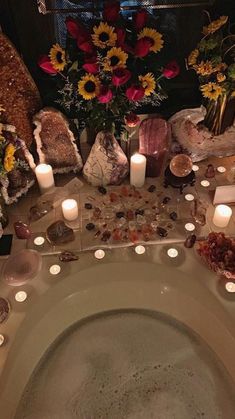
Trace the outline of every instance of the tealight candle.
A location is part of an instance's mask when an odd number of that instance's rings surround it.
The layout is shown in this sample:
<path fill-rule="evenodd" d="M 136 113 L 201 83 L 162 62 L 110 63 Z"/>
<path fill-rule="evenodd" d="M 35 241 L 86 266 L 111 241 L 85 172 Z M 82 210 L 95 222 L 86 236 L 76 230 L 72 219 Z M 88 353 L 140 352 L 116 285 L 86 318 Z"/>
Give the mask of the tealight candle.
<path fill-rule="evenodd" d="M 52 169 L 51 165 L 45 164 L 40 164 L 35 168 L 35 172 L 36 176 L 41 192 L 42 193 L 43 193 L 49 190 L 54 187 L 54 178 Z"/>
<path fill-rule="evenodd" d="M 169 257 L 174 258 L 178 256 L 178 250 L 174 248 L 171 248 L 167 250 L 167 253 Z"/>
<path fill-rule="evenodd" d="M 187 223 L 185 224 L 185 228 L 187 231 L 191 231 L 190 232 L 195 230 L 195 225 L 192 223 Z"/>
<path fill-rule="evenodd" d="M 141 187 L 143 186 L 145 181 L 146 167 L 146 157 L 143 155 L 136 153 L 131 157 L 130 172 L 130 184 L 136 187 Z"/>
<path fill-rule="evenodd" d="M 217 205 L 215 209 L 214 215 L 213 218 L 213 222 L 216 226 L 221 228 L 225 228 L 228 224 L 232 215 L 232 210 L 229 206 L 225 205 Z"/>
<path fill-rule="evenodd" d="M 18 302 L 24 302 L 27 298 L 27 293 L 24 291 L 18 291 L 15 295 L 15 300 Z"/>
<path fill-rule="evenodd" d="M 3 346 L 5 339 L 4 335 L 0 334 L 0 347 Z"/>
<path fill-rule="evenodd" d="M 230 293 L 234 293 L 235 291 L 235 283 L 231 282 L 227 282 L 225 285 L 226 291 Z"/>
<path fill-rule="evenodd" d="M 61 270 L 61 267 L 60 266 L 55 264 L 56 265 L 51 265 L 49 269 L 50 274 L 55 275 L 59 274 Z"/>
<path fill-rule="evenodd" d="M 185 196 L 185 200 L 189 201 L 193 201 L 194 199 L 194 195 L 192 194 L 186 194 Z"/>
<path fill-rule="evenodd" d="M 193 171 L 195 172 L 199 170 L 199 166 L 197 165 L 193 165 L 192 168 Z"/>
<path fill-rule="evenodd" d="M 201 186 L 206 187 L 210 186 L 210 182 L 207 180 L 202 180 L 201 182 Z"/>
<path fill-rule="evenodd" d="M 135 247 L 135 252 L 140 255 L 144 254 L 145 252 L 145 247 L 143 245 L 139 245 Z"/>
<path fill-rule="evenodd" d="M 222 166 L 218 166 L 220 167 L 217 167 L 217 171 L 220 173 L 224 173 L 226 170 L 226 168 Z"/>
<path fill-rule="evenodd" d="M 99 249 L 95 251 L 94 255 L 96 259 L 100 259 L 99 260 L 104 258 L 105 254 L 104 250 L 100 249 Z"/>
<path fill-rule="evenodd" d="M 44 237 L 39 236 L 34 239 L 34 244 L 38 246 L 39 246 L 43 245 L 45 241 Z"/>
<path fill-rule="evenodd" d="M 78 217 L 78 206 L 76 200 L 72 199 L 67 199 L 62 202 L 62 210 L 64 218 L 69 221 L 73 221 L 77 219 Z"/>

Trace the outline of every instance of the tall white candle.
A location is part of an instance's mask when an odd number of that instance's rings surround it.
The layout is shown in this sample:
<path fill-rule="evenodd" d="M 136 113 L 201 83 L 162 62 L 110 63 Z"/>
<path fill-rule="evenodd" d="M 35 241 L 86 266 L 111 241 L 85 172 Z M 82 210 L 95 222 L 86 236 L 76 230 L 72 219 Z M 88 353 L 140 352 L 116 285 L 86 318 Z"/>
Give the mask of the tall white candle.
<path fill-rule="evenodd" d="M 50 165 L 46 164 L 40 164 L 35 168 L 35 172 L 40 189 L 42 193 L 47 191 L 54 187 L 54 180 L 52 168 Z"/>
<path fill-rule="evenodd" d="M 143 186 L 145 181 L 146 165 L 146 157 L 140 154 L 136 153 L 131 157 L 130 178 L 130 184 L 136 187 L 141 187 Z"/>
<path fill-rule="evenodd" d="M 72 199 L 67 199 L 62 202 L 62 210 L 64 218 L 69 221 L 73 221 L 77 219 L 78 217 L 78 206 L 76 200 Z"/>
<path fill-rule="evenodd" d="M 215 210 L 213 218 L 213 222 L 217 227 L 224 228 L 227 226 L 230 220 L 232 214 L 232 210 L 229 206 L 225 205 L 217 205 L 215 209 Z"/>

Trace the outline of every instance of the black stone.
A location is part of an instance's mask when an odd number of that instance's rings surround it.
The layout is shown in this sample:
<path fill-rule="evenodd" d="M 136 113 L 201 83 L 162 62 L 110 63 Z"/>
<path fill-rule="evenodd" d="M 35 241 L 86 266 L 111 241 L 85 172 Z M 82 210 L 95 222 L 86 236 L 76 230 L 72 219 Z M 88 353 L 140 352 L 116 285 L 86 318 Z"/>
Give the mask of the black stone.
<path fill-rule="evenodd" d="M 154 185 L 150 185 L 148 189 L 148 191 L 152 193 L 156 190 L 156 186 Z"/>
<path fill-rule="evenodd" d="M 100 186 L 99 185 L 98 190 L 101 194 L 105 195 L 107 192 L 106 188 L 102 187 L 104 186 Z"/>
<path fill-rule="evenodd" d="M 135 211 L 135 215 L 142 215 L 143 217 L 144 213 L 144 209 L 138 209 Z"/>
<path fill-rule="evenodd" d="M 92 204 L 88 203 L 85 203 L 84 207 L 85 205 L 85 209 L 89 209 L 88 210 L 92 209 Z"/>
<path fill-rule="evenodd" d="M 116 213 L 116 217 L 119 218 L 121 218 L 125 216 L 125 213 L 122 211 L 120 211 Z"/>
<path fill-rule="evenodd" d="M 194 234 L 190 235 L 186 238 L 186 239 L 184 243 L 184 246 L 187 248 L 192 248 L 194 245 L 196 241 L 196 235 Z"/>
<path fill-rule="evenodd" d="M 92 231 L 95 227 L 96 226 L 92 223 L 88 223 L 86 226 L 86 228 L 88 231 Z"/>
<path fill-rule="evenodd" d="M 164 198 L 162 202 L 164 205 L 168 203 L 171 199 L 171 198 L 167 196 L 165 197 Z"/>
<path fill-rule="evenodd" d="M 157 234 L 161 237 L 166 237 L 168 234 L 167 230 L 162 227 L 157 227 L 157 231 L 156 229 Z"/>
<path fill-rule="evenodd" d="M 176 221 L 178 217 L 177 213 L 173 211 L 173 212 L 170 213 L 170 218 L 174 221 Z"/>

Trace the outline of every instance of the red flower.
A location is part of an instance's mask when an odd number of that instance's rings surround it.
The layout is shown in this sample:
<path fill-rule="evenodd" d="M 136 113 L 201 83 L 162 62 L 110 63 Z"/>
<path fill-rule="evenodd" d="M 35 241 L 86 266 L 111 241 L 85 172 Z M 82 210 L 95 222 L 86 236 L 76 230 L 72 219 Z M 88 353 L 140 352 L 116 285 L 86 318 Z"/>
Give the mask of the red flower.
<path fill-rule="evenodd" d="M 87 39 L 88 40 L 84 39 L 79 39 L 79 37 L 77 40 L 77 44 L 78 48 L 82 50 L 82 51 L 90 54 L 93 53 L 94 49 L 93 45 L 91 41 Z"/>
<path fill-rule="evenodd" d="M 137 101 L 141 100 L 144 96 L 145 92 L 144 88 L 141 86 L 135 85 L 133 85 L 126 90 L 126 94 L 127 98 L 131 101 Z"/>
<path fill-rule="evenodd" d="M 45 72 L 49 74 L 53 75 L 57 74 L 57 72 L 52 65 L 49 57 L 45 55 L 44 55 L 39 58 L 38 63 L 39 67 Z"/>
<path fill-rule="evenodd" d="M 148 19 L 148 13 L 145 9 L 141 9 L 141 10 L 134 14 L 133 18 L 134 26 L 135 27 L 137 31 L 141 30 L 145 25 Z"/>
<path fill-rule="evenodd" d="M 162 74 L 168 79 L 174 78 L 175 77 L 179 74 L 180 70 L 178 63 L 174 60 L 167 64 L 163 70 Z"/>
<path fill-rule="evenodd" d="M 113 71 L 112 82 L 114 86 L 120 86 L 126 83 L 131 77 L 131 73 L 128 69 L 122 68 L 118 68 Z"/>
<path fill-rule="evenodd" d="M 134 127 L 138 125 L 140 121 L 140 120 L 139 116 L 132 112 L 131 111 L 128 115 L 127 114 L 125 118 L 126 124 L 130 127 Z"/>
<path fill-rule="evenodd" d="M 120 8 L 120 2 L 118 1 L 111 1 L 111 2 L 108 0 L 104 8 L 103 16 L 106 21 L 110 23 L 113 23 L 117 21 L 119 16 Z"/>
<path fill-rule="evenodd" d="M 67 30 L 71 36 L 75 39 L 79 36 L 80 30 L 80 29 L 79 25 L 77 21 L 71 17 L 67 17 L 65 22 L 67 29 Z"/>
<path fill-rule="evenodd" d="M 134 54 L 138 57 L 144 57 L 149 53 L 151 45 L 151 43 L 148 39 L 144 38 L 142 38 L 138 40 L 135 47 Z"/>
<path fill-rule="evenodd" d="M 108 103 L 112 100 L 113 96 L 113 94 L 111 90 L 108 86 L 102 86 L 100 92 L 99 97 L 98 95 L 98 100 L 99 102 L 105 104 L 103 103 Z"/>
<path fill-rule="evenodd" d="M 97 57 L 91 56 L 92 57 L 87 57 L 85 60 L 85 64 L 82 66 L 84 70 L 88 72 L 89 73 L 94 74 L 98 73 L 99 69 L 99 66 L 97 62 Z"/>
<path fill-rule="evenodd" d="M 120 47 L 122 47 L 124 44 L 126 36 L 126 32 L 125 29 L 121 28 L 116 28 L 115 31 L 117 35 L 117 45 Z"/>

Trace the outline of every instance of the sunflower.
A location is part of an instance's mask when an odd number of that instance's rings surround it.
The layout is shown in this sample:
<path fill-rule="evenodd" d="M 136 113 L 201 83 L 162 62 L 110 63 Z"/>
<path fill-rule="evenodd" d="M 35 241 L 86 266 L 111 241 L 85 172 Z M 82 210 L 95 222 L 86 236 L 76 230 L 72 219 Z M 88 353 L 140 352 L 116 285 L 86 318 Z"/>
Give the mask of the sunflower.
<path fill-rule="evenodd" d="M 195 69 L 197 73 L 198 74 L 202 76 L 207 76 L 211 75 L 214 71 L 213 67 L 211 62 L 207 60 L 208 61 L 201 61 L 199 64 L 194 66 Z"/>
<path fill-rule="evenodd" d="M 16 150 L 12 143 L 8 144 L 5 151 L 4 164 L 4 169 L 7 171 L 5 172 L 9 172 L 14 168 L 15 160 L 14 154 Z"/>
<path fill-rule="evenodd" d="M 59 44 L 57 43 L 58 44 L 54 44 L 50 51 L 49 55 L 51 63 L 55 70 L 59 71 L 63 71 L 67 63 L 66 64 L 65 52 Z"/>
<path fill-rule="evenodd" d="M 195 65 L 197 61 L 197 59 L 199 55 L 199 51 L 198 49 L 194 49 L 190 54 L 188 58 L 188 65 L 191 66 Z"/>
<path fill-rule="evenodd" d="M 104 70 L 107 71 L 112 71 L 116 69 L 117 68 L 124 68 L 126 67 L 126 63 L 128 56 L 121 48 L 113 47 L 108 51 L 106 56 L 104 59 Z"/>
<path fill-rule="evenodd" d="M 78 93 L 86 100 L 90 100 L 98 96 L 100 89 L 100 81 L 97 77 L 92 74 L 88 74 L 84 76 L 83 76 L 79 82 L 78 83 Z"/>
<path fill-rule="evenodd" d="M 101 22 L 98 27 L 96 25 L 93 29 L 94 34 L 92 34 L 92 38 L 94 45 L 101 48 L 102 49 L 109 47 L 114 46 L 117 39 L 117 35 L 114 31 L 113 27 L 108 25 L 107 23 Z"/>
<path fill-rule="evenodd" d="M 148 73 L 143 76 L 139 76 L 139 79 L 143 88 L 145 89 L 145 94 L 146 96 L 150 96 L 154 91 L 156 87 L 156 82 L 153 74 L 152 73 Z"/>
<path fill-rule="evenodd" d="M 208 83 L 203 85 L 200 88 L 204 97 L 209 99 L 212 100 L 217 100 L 220 95 L 222 95 L 223 91 L 222 87 L 215 83 L 211 82 Z"/>
<path fill-rule="evenodd" d="M 142 39 L 143 38 L 148 40 L 151 44 L 150 51 L 155 52 L 155 53 L 160 51 L 162 49 L 164 41 L 163 42 L 162 35 L 154 29 L 146 27 L 142 29 L 142 30 L 138 35 L 138 39 Z"/>
<path fill-rule="evenodd" d="M 228 16 L 221 16 L 220 18 L 216 20 L 211 22 L 208 26 L 204 26 L 202 31 L 204 35 L 212 34 L 221 28 L 227 22 L 228 18 Z"/>
<path fill-rule="evenodd" d="M 224 73 L 219 72 L 216 77 L 218 82 L 220 83 L 226 80 L 226 75 L 222 74 Z"/>

